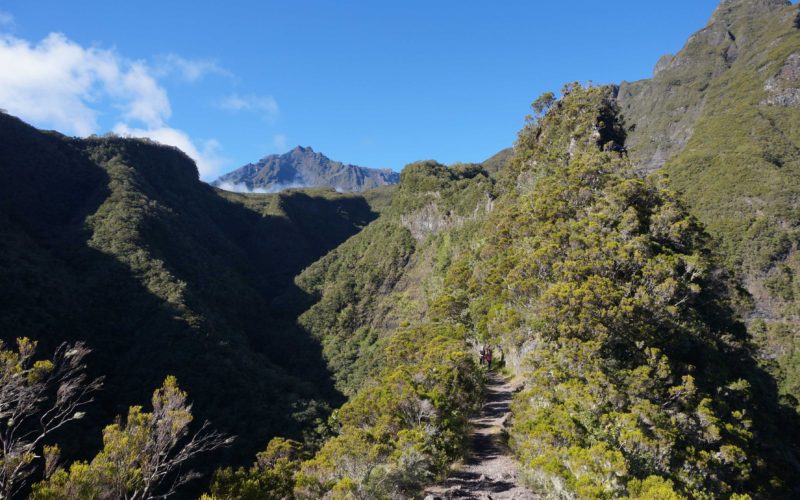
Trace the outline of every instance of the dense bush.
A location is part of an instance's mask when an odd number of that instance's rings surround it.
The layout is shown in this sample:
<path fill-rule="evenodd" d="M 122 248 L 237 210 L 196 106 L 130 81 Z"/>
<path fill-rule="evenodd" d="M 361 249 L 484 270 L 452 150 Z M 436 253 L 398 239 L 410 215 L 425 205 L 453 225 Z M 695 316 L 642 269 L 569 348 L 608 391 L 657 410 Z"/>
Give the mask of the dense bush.
<path fill-rule="evenodd" d="M 301 443 L 283 438 L 273 438 L 265 450 L 257 454 L 255 463 L 249 468 L 224 468 L 216 471 L 211 487 L 211 497 L 220 500 L 226 499 L 247 500 L 278 500 L 292 497 L 295 483 L 294 477 L 298 470 L 303 456 L 303 447 Z"/>
<path fill-rule="evenodd" d="M 466 330 L 458 326 L 425 324 L 399 331 L 392 337 L 386 349 L 385 371 L 374 381 L 366 385 L 331 418 L 337 433 L 312 459 L 303 463 L 297 478 L 296 495 L 301 498 L 318 498 L 330 491 L 337 498 L 352 494 L 359 498 L 405 498 L 433 479 L 461 454 L 467 432 L 467 420 L 480 401 L 481 379 L 466 341 Z"/>
<path fill-rule="evenodd" d="M 176 379 L 170 376 L 152 395 L 152 412 L 144 412 L 140 406 L 131 407 L 123 423 L 119 420 L 103 429 L 103 449 L 89 462 L 79 461 L 72 463 L 68 470 L 58 466 L 57 446 L 45 448 L 46 459 L 45 480 L 34 486 L 32 498 L 44 500 L 66 499 L 70 500 L 135 499 L 169 498 L 176 494 L 183 485 L 202 475 L 187 468 L 196 456 L 230 444 L 233 440 L 207 428 L 207 422 L 194 434 L 189 433 L 193 417 L 186 393 L 178 387 Z"/>

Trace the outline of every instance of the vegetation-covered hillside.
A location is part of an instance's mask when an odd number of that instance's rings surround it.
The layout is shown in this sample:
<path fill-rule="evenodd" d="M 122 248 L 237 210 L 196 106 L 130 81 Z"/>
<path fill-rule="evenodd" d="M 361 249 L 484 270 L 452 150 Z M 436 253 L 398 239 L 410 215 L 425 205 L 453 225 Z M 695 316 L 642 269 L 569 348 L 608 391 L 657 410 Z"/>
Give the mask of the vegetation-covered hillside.
<path fill-rule="evenodd" d="M 508 164 L 513 156 L 513 148 L 507 148 L 500 151 L 491 157 L 483 161 L 481 165 L 485 170 L 491 174 L 495 175 L 502 171 Z"/>
<path fill-rule="evenodd" d="M 208 486 L 204 499 L 416 499 L 468 453 L 471 418 L 486 402 L 486 367 L 478 362 L 478 350 L 488 345 L 516 391 L 501 445 L 517 460 L 525 486 L 547 498 L 729 499 L 800 497 L 800 405 L 798 201 L 800 172 L 800 19 L 798 7 L 784 0 L 724 0 L 707 27 L 691 38 L 679 54 L 661 59 L 652 80 L 598 87 L 567 84 L 560 99 L 548 92 L 537 101 L 515 144 L 482 163 L 446 166 L 431 160 L 406 165 L 397 184 L 344 195 L 331 188 L 290 189 L 277 194 L 232 193 L 201 183 L 192 161 L 178 150 L 143 140 L 110 137 L 77 139 L 40 131 L 0 112 L 0 433 L 0 496 L 51 499 L 194 496 Z M 227 180 L 253 188 L 296 183 L 305 167 L 331 187 L 339 174 L 359 189 L 383 183 L 304 148 L 242 168 Z M 57 427 L 26 449 L 23 437 L 44 426 Z M 207 481 L 179 490 L 199 465 Z M 47 416 L 47 404 L 66 409 Z M 200 425 L 207 418 L 222 435 Z"/>
<path fill-rule="evenodd" d="M 299 498 L 403 498 L 417 494 L 422 486 L 444 473 L 448 463 L 462 455 L 467 414 L 475 408 L 482 378 L 475 356 L 477 342 L 503 347 L 508 367 L 524 381 L 524 390 L 515 398 L 509 430 L 512 445 L 530 485 L 544 494 L 560 498 L 654 498 L 777 497 L 798 494 L 792 478 L 800 472 L 796 412 L 780 404 L 775 380 L 759 367 L 749 335 L 732 310 L 733 286 L 709 249 L 709 238 L 662 177 L 639 178 L 624 149 L 625 136 L 611 88 L 585 88 L 569 85 L 562 100 L 539 108 L 544 113 L 521 131 L 514 156 L 496 188 L 482 171 L 466 166 L 448 169 L 430 162 L 407 166 L 391 208 L 375 223 L 302 273 L 297 284 L 318 299 L 299 322 L 322 341 L 324 354 L 349 400 L 329 421 L 334 435 L 311 457 L 295 453 L 277 468 L 259 460 L 250 470 L 220 470 L 211 490 L 218 498 L 237 498 L 276 482 Z M 283 445 L 277 440 L 264 453 Z"/>
<path fill-rule="evenodd" d="M 431 321 L 443 306 L 435 301 L 446 284 L 446 273 L 454 260 L 479 238 L 483 220 L 493 205 L 493 180 L 477 165 L 445 166 L 429 160 L 406 166 L 390 203 L 377 221 L 305 270 L 296 280 L 299 290 L 310 295 L 313 305 L 299 317 L 300 326 L 320 341 L 338 389 L 350 396 L 348 402 L 335 412 L 329 423 L 333 436 L 311 457 L 296 452 L 276 467 L 259 458 L 251 469 L 220 470 L 211 489 L 217 498 L 280 498 L 276 490 L 310 499 L 331 495 L 335 498 L 406 498 L 415 495 L 463 453 L 468 428 L 467 420 L 481 399 L 482 376 L 475 363 L 472 331 L 460 325 Z M 268 457 L 287 444 L 275 439 L 263 453 Z"/>
<path fill-rule="evenodd" d="M 661 59 L 653 79 L 620 86 L 618 98 L 630 134 L 629 147 L 633 158 L 647 170 L 661 166 L 687 201 L 693 214 L 706 225 L 727 265 L 737 273 L 754 300 L 748 324 L 763 346 L 762 356 L 777 361 L 784 393 L 800 398 L 800 364 L 797 356 L 800 294 L 796 283 L 800 266 L 797 255 L 798 237 L 798 196 L 800 192 L 800 43 L 800 10 L 785 0 L 733 0 L 722 2 L 706 28 L 693 35 L 679 54 Z"/>
<path fill-rule="evenodd" d="M 288 288 L 299 271 L 366 225 L 376 215 L 362 197 L 329 191 L 289 192 L 279 195 L 245 195 L 222 193 L 199 181 L 194 163 L 179 151 L 144 141 L 109 137 L 80 140 L 34 129 L 10 116 L 0 115 L 0 320 L 1 339 L 12 345 L 18 336 L 38 340 L 40 351 L 47 353 L 63 341 L 84 340 L 93 352 L 87 361 L 91 373 L 107 376 L 97 404 L 87 410 L 84 432 L 69 433 L 85 453 L 99 445 L 99 425 L 108 423 L 132 404 L 144 403 L 168 374 L 175 375 L 194 400 L 197 416 L 210 419 L 217 428 L 240 437 L 233 454 L 250 457 L 257 445 L 278 432 L 298 437 L 318 417 L 326 417 L 326 400 L 338 401 L 316 341 L 281 329 L 269 316 L 269 302 Z"/>
<path fill-rule="evenodd" d="M 797 472 L 795 415 L 779 406 L 774 381 L 758 367 L 744 326 L 733 316 L 726 279 L 707 248 L 708 239 L 662 177 L 639 179 L 624 152 L 624 134 L 609 88 L 582 89 L 574 86 L 538 123 L 531 123 L 521 132 L 509 175 L 513 176 L 510 190 L 499 199 L 487 225 L 487 238 L 468 267 L 474 270 L 457 286 L 471 289 L 471 322 L 522 355 L 519 363 L 527 384 L 513 406 L 512 444 L 534 483 L 555 495 L 570 494 L 593 498 L 622 496 L 650 498 L 658 492 L 698 497 L 738 494 L 773 495 L 797 488 L 791 479 Z"/>
<path fill-rule="evenodd" d="M 449 168 L 435 162 L 429 161 L 409 165 L 402 172 L 400 184 L 394 192 L 391 205 L 376 222 L 308 268 L 297 279 L 298 287 L 319 300 L 300 317 L 299 323 L 322 342 L 323 352 L 334 375 L 339 389 L 348 394 L 355 392 L 369 375 L 374 374 L 381 368 L 386 334 L 423 317 L 428 307 L 427 300 L 440 284 L 438 275 L 445 269 L 463 241 L 475 233 L 477 223 L 491 206 L 493 183 L 484 170 L 474 165 L 459 165 Z"/>

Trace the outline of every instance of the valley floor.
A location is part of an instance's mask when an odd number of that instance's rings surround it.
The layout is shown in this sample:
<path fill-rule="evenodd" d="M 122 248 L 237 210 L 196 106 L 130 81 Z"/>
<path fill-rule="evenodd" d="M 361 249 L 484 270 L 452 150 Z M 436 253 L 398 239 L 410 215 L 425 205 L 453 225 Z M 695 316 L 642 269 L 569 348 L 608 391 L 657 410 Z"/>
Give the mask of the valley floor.
<path fill-rule="evenodd" d="M 510 413 L 510 403 L 513 397 L 514 385 L 497 373 L 490 373 L 487 387 L 488 395 L 480 414 L 472 419 L 471 452 L 464 461 L 454 466 L 448 478 L 441 484 L 425 489 L 425 499 L 490 499 L 495 500 L 504 499 L 523 500 L 540 498 L 541 497 L 523 486 L 518 478 L 518 464 L 508 448 L 503 435 L 503 425 Z"/>

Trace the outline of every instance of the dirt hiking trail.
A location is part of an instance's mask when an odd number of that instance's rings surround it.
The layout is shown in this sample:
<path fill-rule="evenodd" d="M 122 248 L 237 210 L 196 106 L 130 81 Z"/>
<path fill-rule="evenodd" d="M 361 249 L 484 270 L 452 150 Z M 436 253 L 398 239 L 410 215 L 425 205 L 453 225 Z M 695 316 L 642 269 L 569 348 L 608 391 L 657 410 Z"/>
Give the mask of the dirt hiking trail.
<path fill-rule="evenodd" d="M 513 385 L 499 374 L 492 372 L 488 375 L 487 388 L 487 398 L 479 415 L 470 420 L 473 429 L 470 435 L 471 450 L 464 460 L 453 467 L 448 477 L 443 483 L 426 488 L 424 494 L 426 500 L 440 500 L 463 499 L 519 500 L 538 499 L 542 497 L 523 486 L 518 479 L 518 464 L 508 448 L 503 435 L 503 425 L 510 414 L 510 405 L 514 391 Z"/>

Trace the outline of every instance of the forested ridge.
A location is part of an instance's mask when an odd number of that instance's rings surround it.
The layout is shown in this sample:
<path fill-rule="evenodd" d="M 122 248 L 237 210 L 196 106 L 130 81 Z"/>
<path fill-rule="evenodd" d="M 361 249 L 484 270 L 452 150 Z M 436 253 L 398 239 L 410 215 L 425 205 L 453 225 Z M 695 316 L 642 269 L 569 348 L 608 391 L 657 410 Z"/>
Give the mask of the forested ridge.
<path fill-rule="evenodd" d="M 127 411 L 129 405 L 144 403 L 167 375 L 175 375 L 192 396 L 196 413 L 214 422 L 215 428 L 237 436 L 237 447 L 225 449 L 223 461 L 238 461 L 255 453 L 258 442 L 280 433 L 299 438 L 330 411 L 329 403 L 338 404 L 340 395 L 327 381 L 329 374 L 314 342 L 282 326 L 269 307 L 272 300 L 291 285 L 294 274 L 377 217 L 363 197 L 321 190 L 295 191 L 272 195 L 248 195 L 219 192 L 198 180 L 195 164 L 178 150 L 139 140 L 113 138 L 72 139 L 55 133 L 39 131 L 8 115 L 0 115 L 0 231 L 0 274 L 2 302 L 0 329 L 7 345 L 14 346 L 16 337 L 37 340 L 40 356 L 52 351 L 62 342 L 84 341 L 92 351 L 86 360 L 89 372 L 106 380 L 87 416 L 60 439 L 66 457 L 99 447 L 101 427 Z"/>
<path fill-rule="evenodd" d="M 749 328 L 761 347 L 761 356 L 773 364 L 772 372 L 778 377 L 784 397 L 797 399 L 800 394 L 797 357 L 797 224 L 798 162 L 800 151 L 800 110 L 797 89 L 800 84 L 800 10 L 787 0 L 732 0 L 721 3 L 706 27 L 693 35 L 679 53 L 661 58 L 652 79 L 620 85 L 617 96 L 629 135 L 628 147 L 638 169 L 650 171 L 656 168 L 670 177 L 673 186 L 681 192 L 693 215 L 705 225 L 723 259 L 749 294 L 750 306 L 745 314 Z"/>
<path fill-rule="evenodd" d="M 477 252 L 478 266 L 467 284 L 478 292 L 472 303 L 484 302 L 476 318 L 484 319 L 487 334 L 528 353 L 522 363 L 527 386 L 513 407 L 512 444 L 535 482 L 556 493 L 565 490 L 587 497 L 631 495 L 648 497 L 658 491 L 698 497 L 740 493 L 775 495 L 783 487 L 793 489 L 796 438 L 783 432 L 797 417 L 778 403 L 774 381 L 758 366 L 746 331 L 731 310 L 732 287 L 707 246 L 708 238 L 662 177 L 638 178 L 624 152 L 624 134 L 610 89 L 571 87 L 543 118 L 522 130 L 509 173 L 515 181 L 498 203 L 487 244 Z"/>
<path fill-rule="evenodd" d="M 445 472 L 448 463 L 463 453 L 464 420 L 475 407 L 482 376 L 474 355 L 477 342 L 502 346 L 508 362 L 524 381 L 524 389 L 513 402 L 510 441 L 530 485 L 547 496 L 592 498 L 695 498 L 744 495 L 768 498 L 792 494 L 797 466 L 796 412 L 780 403 L 774 379 L 758 363 L 750 336 L 733 309 L 738 290 L 708 246 L 709 238 L 662 176 L 638 177 L 624 149 L 625 134 L 610 87 L 586 88 L 571 83 L 559 102 L 547 97 L 535 107 L 541 112 L 521 131 L 513 158 L 496 185 L 480 169 L 459 167 L 449 172 L 442 166 L 426 163 L 407 166 L 392 207 L 405 213 L 393 231 L 371 234 L 379 221 L 300 275 L 299 284 L 315 283 L 321 300 L 300 318 L 329 349 L 323 350 L 349 400 L 330 420 L 336 435 L 309 459 L 296 458 L 289 482 L 298 497 L 407 497 Z M 254 466 L 252 470 L 218 475 L 211 492 L 222 498 L 241 496 L 242 484 L 255 483 L 271 469 Z M 458 210 L 444 209 L 455 191 L 476 206 L 456 225 Z M 415 296 L 399 285 L 424 266 L 427 270 Z M 360 359 L 371 360 L 359 371 Z"/>

